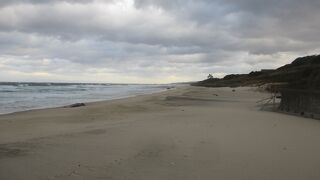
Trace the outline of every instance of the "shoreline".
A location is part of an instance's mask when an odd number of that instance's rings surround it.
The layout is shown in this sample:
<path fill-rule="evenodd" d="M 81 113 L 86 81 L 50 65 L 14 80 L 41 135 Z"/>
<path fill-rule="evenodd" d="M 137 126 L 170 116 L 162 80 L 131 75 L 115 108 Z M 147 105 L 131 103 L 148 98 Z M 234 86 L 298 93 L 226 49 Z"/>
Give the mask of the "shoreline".
<path fill-rule="evenodd" d="M 255 91 L 250 87 L 232 88 L 211 88 L 187 86 L 151 94 L 115 100 L 90 103 L 86 106 L 75 108 L 61 108 L 36 110 L 0 116 L 0 179 L 15 179 L 19 180 L 28 179 L 113 179 L 146 180 L 155 178 L 168 180 L 223 179 L 229 180 L 240 179 L 283 180 L 320 179 L 318 168 L 320 164 L 320 159 L 317 155 L 320 150 L 320 145 L 315 143 L 320 135 L 320 122 L 301 117 L 279 113 L 259 110 L 256 101 L 269 95 Z"/>
<path fill-rule="evenodd" d="M 14 114 L 18 113 L 22 113 L 32 111 L 44 110 L 49 109 L 66 108 L 73 108 L 68 106 L 79 103 L 85 103 L 83 104 L 88 105 L 94 103 L 105 102 L 117 100 L 129 98 L 141 96 L 155 94 L 167 91 L 168 90 L 178 88 L 176 87 L 170 87 L 170 89 L 168 89 L 166 88 L 158 91 L 152 92 L 147 92 L 142 94 L 132 95 L 125 96 L 111 99 L 105 100 L 90 101 L 78 102 L 74 102 L 76 103 L 62 105 L 45 107 L 34 108 L 25 110 L 11 112 L 5 113 L 1 113 L 0 111 L 0 117 L 2 116 Z"/>
<path fill-rule="evenodd" d="M 25 116 L 32 116 L 30 117 L 36 116 L 39 114 L 43 116 L 44 115 L 46 119 L 51 116 L 55 117 L 57 113 L 63 112 L 64 113 L 71 113 L 66 116 L 72 116 L 76 113 L 81 113 L 81 111 L 88 109 L 95 109 L 96 107 L 113 106 L 113 104 L 121 104 L 119 105 L 127 104 L 127 102 L 131 102 L 139 101 L 150 98 L 162 96 L 162 95 L 171 91 L 174 91 L 188 87 L 189 86 L 180 86 L 169 89 L 164 89 L 161 91 L 149 93 L 144 94 L 134 95 L 127 97 L 120 98 L 108 100 L 97 101 L 85 103 L 85 106 L 77 107 L 73 108 L 71 107 L 61 106 L 49 108 L 35 109 L 15 112 L 7 114 L 0 114 L 0 145 L 3 144 L 1 140 L 5 139 L 1 137 L 1 125 L 7 123 L 13 124 L 12 122 L 19 124 L 24 124 L 29 122 L 27 121 L 34 121 L 29 118 L 25 118 Z M 44 133 L 44 136 L 58 135 L 62 132 L 57 131 L 57 134 L 55 131 L 53 134 L 49 133 L 48 134 Z M 77 129 L 81 131 L 84 130 L 84 125 Z M 64 131 L 64 133 L 69 133 L 67 127 Z M 37 123 L 42 123 L 41 121 L 37 119 Z M 4 143 L 13 143 L 8 141 L 4 141 Z M 30 138 L 27 136 L 23 141 Z M 0 158 L 1 156 L 1 146 L 0 148 Z M 45 115 L 49 112 L 48 116 Z M 62 119 L 63 122 L 66 119 Z M 43 128 L 48 128 L 47 126 Z M 34 136 L 30 137 L 34 138 Z M 53 114 L 50 113 L 53 112 Z"/>

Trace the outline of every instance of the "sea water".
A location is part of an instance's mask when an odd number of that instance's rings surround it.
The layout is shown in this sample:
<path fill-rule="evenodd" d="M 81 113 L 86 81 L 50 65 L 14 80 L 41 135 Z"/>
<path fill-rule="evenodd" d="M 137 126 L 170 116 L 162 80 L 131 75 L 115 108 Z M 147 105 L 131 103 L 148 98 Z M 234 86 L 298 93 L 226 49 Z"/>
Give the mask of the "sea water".
<path fill-rule="evenodd" d="M 76 103 L 94 102 L 99 101 L 116 99 L 163 91 L 171 85 L 148 85 L 126 84 L 95 84 L 73 83 L 38 83 L 4 82 L 0 83 L 0 114 L 4 114 L 21 111 L 36 109 L 56 107 L 68 105 Z"/>

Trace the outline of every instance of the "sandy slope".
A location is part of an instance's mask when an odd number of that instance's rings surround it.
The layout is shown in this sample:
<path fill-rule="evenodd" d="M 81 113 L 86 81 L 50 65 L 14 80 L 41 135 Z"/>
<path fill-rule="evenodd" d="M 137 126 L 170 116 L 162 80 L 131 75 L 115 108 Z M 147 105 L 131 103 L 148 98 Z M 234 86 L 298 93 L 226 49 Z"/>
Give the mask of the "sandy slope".
<path fill-rule="evenodd" d="M 32 111 L 0 116 L 0 179 L 6 180 L 17 179 L 63 179 L 86 180 L 91 179 L 134 180 L 213 180 L 243 179 L 248 180 L 285 180 L 320 179 L 320 142 L 320 121 L 271 112 L 260 111 L 255 102 L 268 95 L 252 91 L 248 88 L 238 88 L 235 93 L 228 88 L 220 88 L 214 89 L 194 87 L 186 87 L 152 95 L 148 95 L 107 102 L 93 103 L 85 107 L 75 108 L 61 108 Z"/>

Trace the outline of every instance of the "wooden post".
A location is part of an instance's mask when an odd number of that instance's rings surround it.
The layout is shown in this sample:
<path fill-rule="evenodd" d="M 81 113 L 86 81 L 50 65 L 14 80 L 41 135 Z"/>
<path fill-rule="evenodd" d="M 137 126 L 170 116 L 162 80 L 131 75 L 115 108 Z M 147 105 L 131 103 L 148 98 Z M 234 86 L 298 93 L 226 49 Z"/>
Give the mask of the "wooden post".
<path fill-rule="evenodd" d="M 275 105 L 276 101 L 275 103 L 276 99 L 276 94 L 274 94 L 273 97 L 273 110 L 275 111 L 276 107 L 276 103 Z"/>

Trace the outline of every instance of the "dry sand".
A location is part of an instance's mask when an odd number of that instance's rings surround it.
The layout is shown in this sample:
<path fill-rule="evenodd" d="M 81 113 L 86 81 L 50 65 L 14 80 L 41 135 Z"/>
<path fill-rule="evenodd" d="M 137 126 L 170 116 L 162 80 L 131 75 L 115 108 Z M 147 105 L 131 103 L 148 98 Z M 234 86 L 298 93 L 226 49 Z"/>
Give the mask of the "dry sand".
<path fill-rule="evenodd" d="M 249 88 L 237 88 L 235 92 L 228 88 L 215 88 L 183 87 L 161 93 L 105 102 L 91 103 L 84 107 L 74 108 L 59 108 L 29 111 L 0 116 L 0 180 L 24 180 L 51 179 L 82 180 L 99 179 L 122 180 L 252 180 L 320 180 L 320 121 L 278 113 L 259 110 L 256 101 L 269 95 L 257 92 Z"/>

